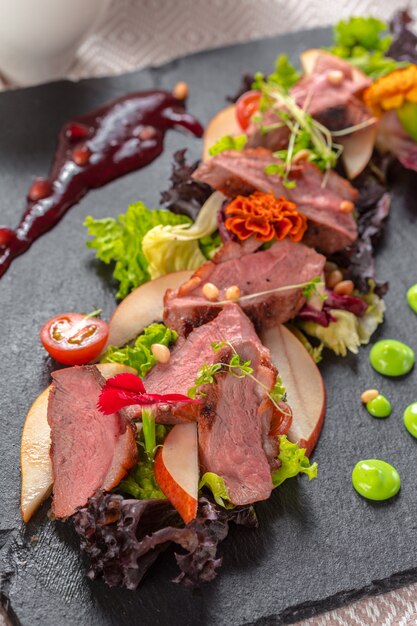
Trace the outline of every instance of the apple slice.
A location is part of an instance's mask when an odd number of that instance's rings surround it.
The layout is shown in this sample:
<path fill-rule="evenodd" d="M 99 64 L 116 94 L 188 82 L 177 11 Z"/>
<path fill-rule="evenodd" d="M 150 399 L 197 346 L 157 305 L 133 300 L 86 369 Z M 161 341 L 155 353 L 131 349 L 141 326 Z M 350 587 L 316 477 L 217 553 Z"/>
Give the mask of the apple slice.
<path fill-rule="evenodd" d="M 349 179 L 354 179 L 363 171 L 369 162 L 372 155 L 376 139 L 378 126 L 378 122 L 376 118 L 371 118 L 369 125 L 348 135 L 340 137 L 335 137 L 335 141 L 343 146 L 343 151 L 341 157 L 344 166 Z"/>
<path fill-rule="evenodd" d="M 272 361 L 278 369 L 280 375 L 286 388 L 288 401 L 293 413 L 293 421 L 288 434 L 289 440 L 307 449 L 307 455 L 310 455 L 316 444 L 323 424 L 326 405 L 326 393 L 323 379 L 317 366 L 307 351 L 297 338 L 284 326 L 280 325 L 265 331 L 261 337 L 263 344 L 270 350 Z"/>
<path fill-rule="evenodd" d="M 50 457 L 50 429 L 47 418 L 47 410 L 49 393 L 51 389 L 51 385 L 42 392 L 33 403 L 26 416 L 21 439 L 20 460 L 22 477 L 21 496 L 21 512 L 23 520 L 27 523 L 41 503 L 51 494 L 53 481 L 52 474 L 52 467 Z M 118 374 L 126 372 L 136 373 L 135 369 L 116 363 L 96 364 L 104 377 L 109 378 Z"/>
<path fill-rule="evenodd" d="M 222 110 L 213 117 L 206 128 L 203 139 L 203 153 L 202 157 L 203 161 L 207 161 L 210 157 L 209 150 L 220 138 L 226 135 L 237 136 L 242 135 L 243 131 L 238 123 L 236 116 L 236 105 L 230 105 Z"/>
<path fill-rule="evenodd" d="M 198 502 L 198 487 L 199 477 L 198 454 L 197 423 L 175 425 L 166 437 L 163 447 L 158 450 L 155 459 L 154 468 L 155 478 L 160 488 L 181 516 L 186 524 L 196 517 Z"/>
<path fill-rule="evenodd" d="M 142 285 L 129 294 L 117 307 L 110 320 L 109 336 L 106 347 L 110 345 L 120 347 L 125 345 L 140 334 L 145 327 L 156 321 L 162 320 L 163 314 L 163 300 L 167 289 L 175 289 L 190 279 L 194 271 L 189 270 L 174 272 L 146 283 Z"/>

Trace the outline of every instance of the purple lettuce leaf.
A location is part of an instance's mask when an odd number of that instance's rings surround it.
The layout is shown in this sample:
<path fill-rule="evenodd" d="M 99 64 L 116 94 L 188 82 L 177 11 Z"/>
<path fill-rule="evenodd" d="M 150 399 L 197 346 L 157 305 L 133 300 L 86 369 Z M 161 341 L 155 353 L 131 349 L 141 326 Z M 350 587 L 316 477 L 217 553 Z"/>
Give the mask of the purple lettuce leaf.
<path fill-rule="evenodd" d="M 315 308 L 306 303 L 296 316 L 301 320 L 314 322 L 322 326 L 327 328 L 330 322 L 336 321 L 335 317 L 331 314 L 332 309 L 344 310 L 352 313 L 358 317 L 362 317 L 365 313 L 368 307 L 367 303 L 359 297 L 346 295 L 339 295 L 330 290 L 326 291 L 327 298 L 324 302 L 321 311 Z"/>
<path fill-rule="evenodd" d="M 297 314 L 297 318 L 306 321 L 310 321 L 318 324 L 324 327 L 328 327 L 331 321 L 336 321 L 329 311 L 324 308 L 321 311 L 307 304 L 305 304 L 302 308 Z"/>
<path fill-rule="evenodd" d="M 409 26 L 413 21 L 412 17 L 409 11 L 405 9 L 396 12 L 393 17 L 390 23 L 390 29 L 393 35 L 392 41 L 387 53 L 388 56 L 398 61 L 408 61 L 413 63 L 417 63 L 417 36 L 410 30 Z"/>
<path fill-rule="evenodd" d="M 327 290 L 327 297 L 323 309 L 328 310 L 334 309 L 343 310 L 353 313 L 356 317 L 362 317 L 365 313 L 368 307 L 367 303 L 359 297 L 350 295 L 343 295 L 335 294 L 332 290 Z"/>
<path fill-rule="evenodd" d="M 213 190 L 208 184 L 197 181 L 191 178 L 192 174 L 199 165 L 199 161 L 188 164 L 186 158 L 186 149 L 182 149 L 174 153 L 173 157 L 174 161 L 170 180 L 172 184 L 169 189 L 161 193 L 161 203 L 167 206 L 165 207 L 172 212 L 186 215 L 195 221 L 201 208 L 204 203 L 213 192 Z"/>
<path fill-rule="evenodd" d="M 375 292 L 381 297 L 388 291 L 388 282 L 380 283 L 376 282 L 374 252 L 383 233 L 385 224 L 390 212 L 391 200 L 391 195 L 387 192 L 386 173 L 392 161 L 392 157 L 374 158 L 365 170 L 353 183 L 360 193 L 356 204 L 356 209 L 358 213 L 358 239 L 353 245 L 332 256 L 329 260 L 336 262 L 339 266 L 345 269 L 345 278 L 352 280 L 359 291 L 366 294 L 369 290 L 369 281 L 373 280 L 376 284 Z"/>
<path fill-rule="evenodd" d="M 86 507 L 80 509 L 73 517 L 75 529 L 80 537 L 81 550 L 90 557 L 90 568 L 86 575 L 92 579 L 102 577 L 109 586 L 123 586 L 129 589 L 136 589 L 143 577 L 162 551 L 172 543 L 179 545 L 185 552 L 174 555 L 181 572 L 174 581 L 190 587 L 210 581 L 216 576 L 222 560 L 217 554 L 218 544 L 227 536 L 230 522 L 251 527 L 257 526 L 257 522 L 253 507 L 249 506 L 226 510 L 204 498 L 199 499 L 199 509 L 197 518 L 185 526 L 180 517 L 168 500 L 154 499 L 148 500 L 125 499 L 120 495 L 108 494 L 98 491 L 89 501 Z"/>
<path fill-rule="evenodd" d="M 227 96 L 226 99 L 228 102 L 235 103 L 242 95 L 248 91 L 252 90 L 252 86 L 255 80 L 255 74 L 248 73 L 244 73 L 241 77 L 241 82 L 235 94 Z"/>

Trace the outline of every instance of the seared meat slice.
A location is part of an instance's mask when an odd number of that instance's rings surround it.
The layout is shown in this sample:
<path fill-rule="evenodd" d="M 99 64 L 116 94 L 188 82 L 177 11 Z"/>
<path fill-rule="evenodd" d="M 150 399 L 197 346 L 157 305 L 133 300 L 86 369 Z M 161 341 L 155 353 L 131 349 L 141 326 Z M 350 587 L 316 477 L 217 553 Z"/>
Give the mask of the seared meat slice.
<path fill-rule="evenodd" d="M 194 172 L 193 177 L 209 184 L 216 189 L 231 197 L 241 194 L 246 195 L 254 191 L 273 192 L 275 196 L 282 195 L 296 203 L 298 210 L 306 215 L 309 225 L 303 240 L 308 245 L 316 247 L 326 254 L 331 254 L 352 244 L 357 239 L 357 226 L 352 214 L 341 211 L 344 201 L 355 202 L 358 193 L 349 182 L 332 171 L 328 172 L 324 181 L 324 174 L 313 164 L 305 162 L 293 167 L 290 178 L 296 181 L 296 186 L 291 189 L 285 188 L 279 175 L 269 175 L 265 173 L 265 168 L 273 163 L 281 163 L 268 150 L 261 148 L 241 151 L 225 151 L 217 155 L 202 165 Z"/>
<path fill-rule="evenodd" d="M 214 472 L 223 478 L 231 501 L 238 506 L 266 499 L 271 495 L 272 487 L 271 471 L 279 466 L 276 459 L 278 450 L 277 439 L 269 436 L 273 416 L 276 409 L 267 394 L 266 390 L 271 391 L 275 383 L 277 372 L 271 363 L 269 351 L 264 348 L 253 331 L 233 347 L 243 359 L 251 361 L 255 376 L 263 386 L 249 378 L 236 378 L 226 372 L 217 375 L 213 384 L 203 386 L 201 390 L 205 395 L 198 424 L 199 450 L 199 458 L 202 471 Z M 218 353 L 218 359 L 228 363 L 233 353 L 229 348 L 223 348 L 223 354 Z"/>
<path fill-rule="evenodd" d="M 54 484 L 52 510 L 56 517 L 63 518 L 73 514 L 78 507 L 84 505 L 97 489 L 110 490 L 115 487 L 126 474 L 137 462 L 136 429 L 121 412 L 106 416 L 97 409 L 97 403 L 101 389 L 106 381 L 95 366 L 65 368 L 52 374 L 53 386 L 49 396 L 48 411 L 48 421 L 51 428 L 51 456 Z"/>
<path fill-rule="evenodd" d="M 372 119 L 374 125 L 378 120 L 373 119 L 369 110 L 356 95 L 361 92 L 372 83 L 371 79 L 356 69 L 349 63 L 333 55 L 324 52 L 317 56 L 316 64 L 312 73 L 305 75 L 291 88 L 290 92 L 298 106 L 304 109 L 314 118 L 332 131 L 341 130 Z M 262 132 L 259 126 L 259 122 L 254 122 L 249 126 L 247 147 L 263 147 L 276 151 L 287 147 L 289 135 L 289 129 L 285 126 L 272 130 L 267 133 Z M 282 120 L 271 110 L 267 110 L 263 117 L 262 125 L 266 126 L 275 124 Z M 335 84 L 328 79 L 328 73 L 336 70 L 342 73 L 344 79 L 339 83 Z"/>
<path fill-rule="evenodd" d="M 189 388 L 193 386 L 198 371 L 203 363 L 211 364 L 217 360 L 217 355 L 214 354 L 211 346 L 212 342 L 218 342 L 225 340 L 235 345 L 248 335 L 255 335 L 253 325 L 237 304 L 228 303 L 218 313 L 217 318 L 191 331 L 187 338 L 180 337 L 173 348 L 169 362 L 165 364 L 159 363 L 148 373 L 144 380 L 146 390 L 150 393 L 176 393 L 187 394 Z"/>
<path fill-rule="evenodd" d="M 174 392 L 186 394 L 189 388 L 194 385 L 198 371 L 204 363 L 229 362 L 233 352 L 229 345 L 214 354 L 210 343 L 224 340 L 232 344 L 235 351 L 245 359 L 250 359 L 256 377 L 264 386 L 255 383 L 251 378 L 238 379 L 226 373 L 220 373 L 214 385 L 208 385 L 202 389 L 207 396 L 202 398 L 202 405 L 198 419 L 200 462 L 204 471 L 214 471 L 224 478 L 230 497 L 236 505 L 269 498 L 272 488 L 271 471 L 277 467 L 277 439 L 269 436 L 271 421 L 276 410 L 267 394 L 275 384 L 277 371 L 271 362 L 269 350 L 262 345 L 251 322 L 237 304 L 227 303 L 214 320 L 193 330 L 186 339 L 180 337 L 172 352 L 169 363 L 156 365 L 144 379 L 147 391 L 161 393 Z"/>
<path fill-rule="evenodd" d="M 187 335 L 191 329 L 215 318 L 224 305 L 226 289 L 232 285 L 239 285 L 241 297 L 239 304 L 258 329 L 264 329 L 287 321 L 295 316 L 305 303 L 301 288 L 295 288 L 285 291 L 271 291 L 283 287 L 307 282 L 321 274 L 325 263 L 325 258 L 312 249 L 286 239 L 272 245 L 270 249 L 244 255 L 243 248 L 236 242 L 227 243 L 212 260 L 207 262 L 196 271 L 189 281 L 176 290 L 168 290 L 165 296 L 164 323 L 181 334 Z M 203 285 L 209 282 L 213 284 L 219 289 L 218 302 L 210 302 L 203 296 Z M 249 294 L 255 297 L 245 299 Z"/>

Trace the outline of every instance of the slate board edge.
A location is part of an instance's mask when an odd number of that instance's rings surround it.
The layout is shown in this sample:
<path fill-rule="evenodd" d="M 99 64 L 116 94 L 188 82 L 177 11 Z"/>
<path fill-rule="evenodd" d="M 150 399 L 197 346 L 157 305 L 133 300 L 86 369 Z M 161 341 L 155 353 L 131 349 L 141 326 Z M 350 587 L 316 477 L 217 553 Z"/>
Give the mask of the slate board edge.
<path fill-rule="evenodd" d="M 303 620 L 343 607 L 367 597 L 375 596 L 387 593 L 408 585 L 415 583 L 417 579 L 417 567 L 403 572 L 392 574 L 389 578 L 374 581 L 369 585 L 361 589 L 353 589 L 340 592 L 318 602 L 309 602 L 289 607 L 284 611 L 279 614 L 271 615 L 261 618 L 253 622 L 248 622 L 241 626 L 279 626 L 293 623 Z"/>

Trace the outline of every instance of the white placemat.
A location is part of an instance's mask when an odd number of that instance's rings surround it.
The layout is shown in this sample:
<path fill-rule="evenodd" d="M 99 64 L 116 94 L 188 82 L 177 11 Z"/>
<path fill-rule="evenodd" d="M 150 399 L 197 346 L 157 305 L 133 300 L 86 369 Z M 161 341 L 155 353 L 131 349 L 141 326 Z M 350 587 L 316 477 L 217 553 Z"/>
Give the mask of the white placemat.
<path fill-rule="evenodd" d="M 387 20 L 395 10 L 407 4 L 406 0 L 299 0 L 113 0 L 109 10 L 97 31 L 88 38 L 79 50 L 75 61 L 68 75 L 72 79 L 122 73 L 149 65 L 157 65 L 181 56 L 201 50 L 260 38 L 297 30 L 333 24 L 342 18 L 354 15 L 375 15 Z M 417 583 L 383 595 L 366 598 L 343 608 L 299 622 L 297 626 L 408 626 L 417 625 Z M 417 0 L 412 0 L 407 3 L 417 16 Z M 0 81 L 0 89 L 8 87 Z M 312 571 L 312 576 L 321 574 Z"/>

